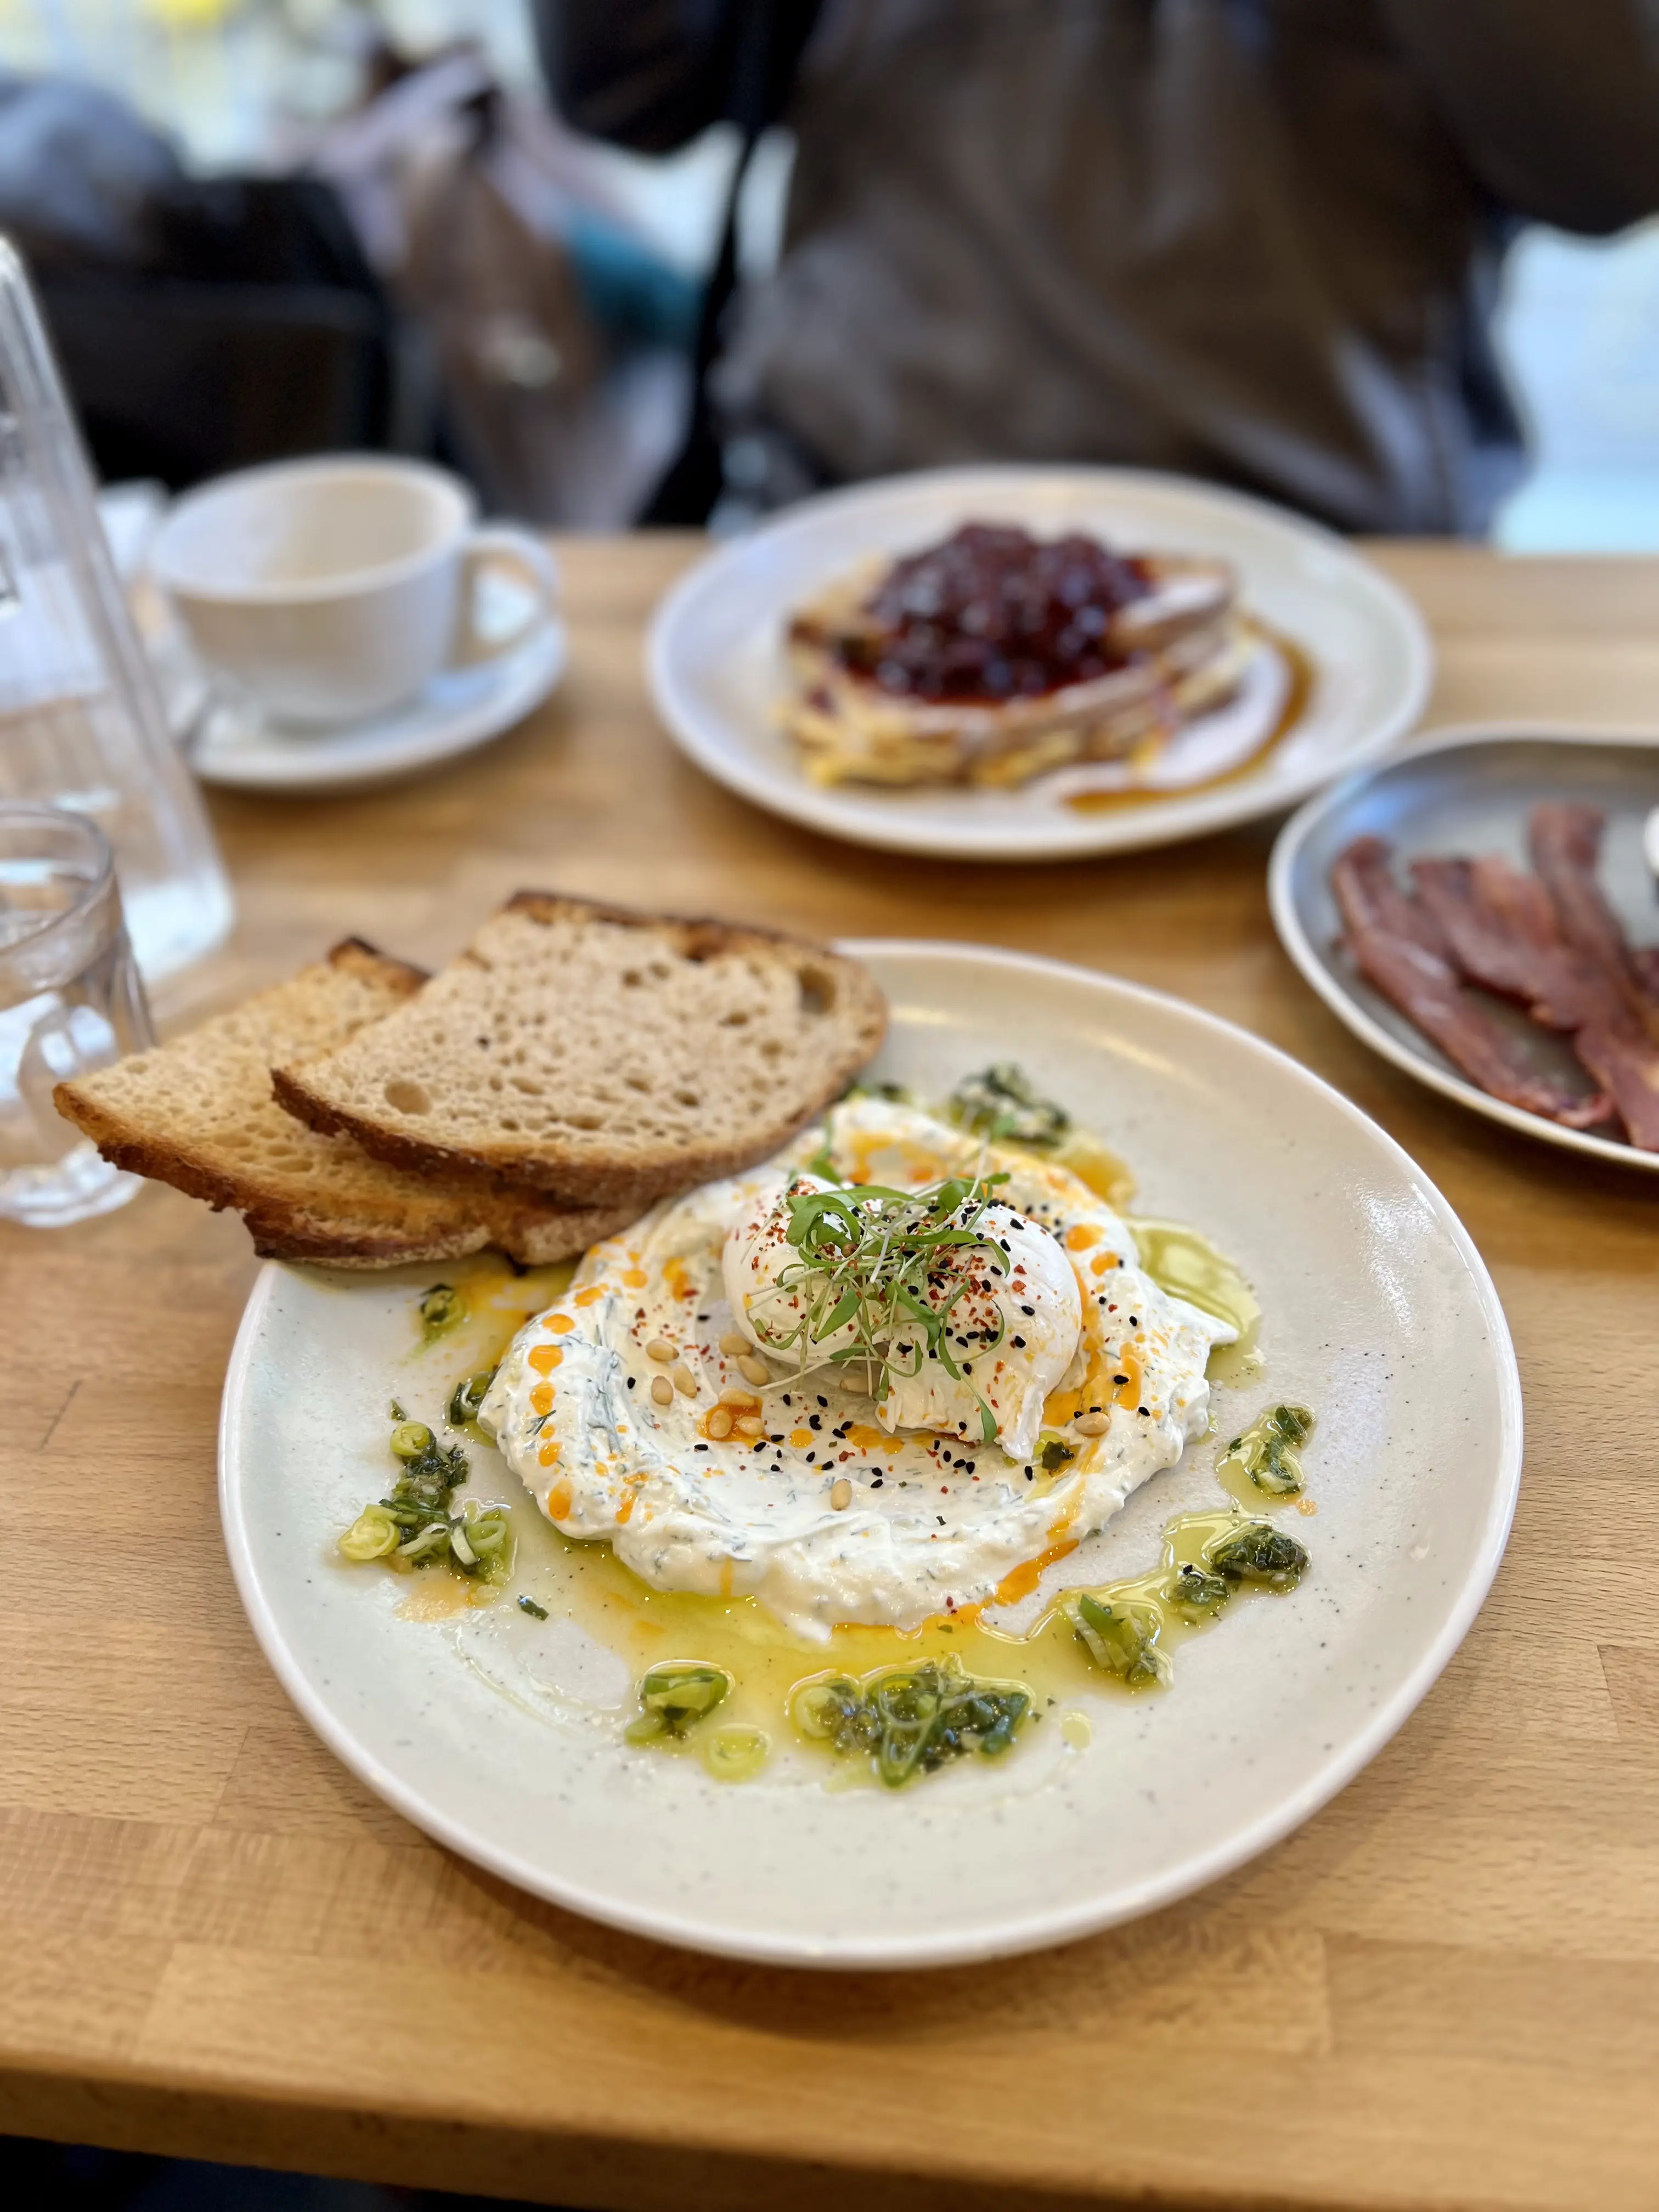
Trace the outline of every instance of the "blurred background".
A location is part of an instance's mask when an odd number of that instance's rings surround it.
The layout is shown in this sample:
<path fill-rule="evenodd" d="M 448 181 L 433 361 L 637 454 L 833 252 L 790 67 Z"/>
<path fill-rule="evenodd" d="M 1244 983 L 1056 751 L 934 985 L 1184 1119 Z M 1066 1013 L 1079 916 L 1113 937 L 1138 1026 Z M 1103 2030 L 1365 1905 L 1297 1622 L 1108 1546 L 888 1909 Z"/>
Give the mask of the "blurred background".
<path fill-rule="evenodd" d="M 703 289 L 720 247 L 740 137 L 731 122 L 697 131 L 678 151 L 651 157 L 575 135 L 554 116 L 526 0 L 0 0 L 0 224 L 25 245 L 102 477 L 182 486 L 252 459 L 347 445 L 430 454 L 466 474 L 492 511 L 569 527 L 620 527 L 644 511 L 684 440 Z M 1504 263 L 1494 335 L 1528 435 L 1528 473 L 1497 506 L 1492 534 L 1514 550 L 1641 550 L 1659 546 L 1659 225 L 1649 222 L 1604 240 L 1524 225 Z M 754 284 L 777 262 L 793 152 L 786 128 L 765 130 L 744 178 L 734 229 L 738 283 Z M 746 517 L 730 472 L 716 522 Z"/>

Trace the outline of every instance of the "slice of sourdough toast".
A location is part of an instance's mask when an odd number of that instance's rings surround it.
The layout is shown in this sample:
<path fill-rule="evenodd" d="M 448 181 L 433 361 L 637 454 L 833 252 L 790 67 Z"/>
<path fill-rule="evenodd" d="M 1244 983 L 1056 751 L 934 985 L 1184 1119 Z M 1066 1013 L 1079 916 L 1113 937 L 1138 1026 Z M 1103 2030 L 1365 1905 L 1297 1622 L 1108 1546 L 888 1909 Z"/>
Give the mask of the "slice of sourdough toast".
<path fill-rule="evenodd" d="M 763 929 L 640 913 L 548 893 L 521 892 L 485 924 L 467 949 L 415 997 L 333 1051 L 291 1058 L 273 1071 L 276 1097 L 315 1131 L 349 1133 L 378 1158 L 401 1164 L 471 1168 L 507 1178 L 574 1206 L 635 1206 L 746 1167 L 774 1152 L 839 1094 L 882 1041 L 887 1012 L 879 990 L 860 964 L 816 945 Z"/>
<path fill-rule="evenodd" d="M 347 1138 L 319 1135 L 297 1123 L 271 1097 L 272 1060 L 333 1049 L 409 1000 L 425 981 L 423 973 L 350 939 L 298 975 L 169 1043 L 57 1088 L 56 1104 L 115 1164 L 241 1214 L 262 1255 L 361 1268 L 456 1257 L 495 1243 L 526 1264 L 547 1264 L 577 1254 L 634 1218 L 629 1208 L 568 1210 L 469 1173 L 410 1172 L 371 1158 Z"/>

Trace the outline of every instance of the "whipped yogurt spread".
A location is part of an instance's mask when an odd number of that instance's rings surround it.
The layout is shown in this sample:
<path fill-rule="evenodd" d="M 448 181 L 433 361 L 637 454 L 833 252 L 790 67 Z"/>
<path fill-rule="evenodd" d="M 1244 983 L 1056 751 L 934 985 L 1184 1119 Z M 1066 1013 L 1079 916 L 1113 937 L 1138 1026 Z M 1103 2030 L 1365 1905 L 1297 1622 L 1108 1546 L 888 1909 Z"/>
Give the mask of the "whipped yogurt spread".
<path fill-rule="evenodd" d="M 817 1640 L 843 1622 L 902 1627 L 990 1602 L 1017 1570 L 1059 1554 L 1103 1526 L 1145 1480 L 1176 1462 L 1207 1422 L 1209 1351 L 1231 1328 L 1160 1290 L 1140 1268 L 1129 1226 L 1077 1176 L 1054 1162 L 985 1142 L 913 1108 L 875 1097 L 851 1097 L 769 1166 L 665 1203 L 585 1256 L 567 1292 L 517 1336 L 484 1400 L 479 1419 L 549 1518 L 569 1537 L 609 1541 L 626 1565 L 657 1589 L 757 1598 L 792 1631 Z M 830 1358 L 851 1340 L 847 1328 L 780 1350 L 803 1305 L 787 1230 L 789 1193 L 869 1184 L 923 1192 L 950 1176 L 1005 1176 L 974 1216 L 975 1243 L 941 1260 L 934 1297 L 951 1302 L 945 1360 L 928 1354 L 926 1331 L 894 1332 L 884 1378 Z"/>

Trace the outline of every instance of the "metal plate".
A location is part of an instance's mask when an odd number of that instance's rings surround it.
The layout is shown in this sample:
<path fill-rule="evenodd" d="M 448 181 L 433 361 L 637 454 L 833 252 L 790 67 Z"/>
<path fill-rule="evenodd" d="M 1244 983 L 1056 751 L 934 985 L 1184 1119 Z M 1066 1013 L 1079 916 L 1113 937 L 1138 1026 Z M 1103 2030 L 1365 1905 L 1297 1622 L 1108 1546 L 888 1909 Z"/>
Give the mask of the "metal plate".
<path fill-rule="evenodd" d="M 1348 842 L 1366 834 L 1388 839 L 1402 861 L 1419 856 L 1495 853 L 1527 866 L 1527 816 L 1535 802 L 1553 799 L 1593 804 L 1608 817 L 1599 878 L 1633 943 L 1659 940 L 1659 896 L 1642 853 L 1644 821 L 1659 802 L 1659 738 L 1529 725 L 1461 727 L 1439 732 L 1401 757 L 1350 777 L 1310 801 L 1284 827 L 1273 853 L 1269 884 L 1272 913 L 1281 942 L 1305 978 L 1353 1034 L 1407 1073 L 1488 1118 L 1547 1142 L 1650 1172 L 1659 1172 L 1659 1156 L 1609 1137 L 1570 1129 L 1491 1097 L 1457 1072 L 1447 1058 L 1361 977 L 1339 946 L 1342 924 L 1328 881 L 1332 862 Z M 1516 1011 L 1499 1010 L 1535 1049 L 1539 1065 L 1555 1073 L 1578 1069 L 1563 1042 L 1545 1036 Z"/>

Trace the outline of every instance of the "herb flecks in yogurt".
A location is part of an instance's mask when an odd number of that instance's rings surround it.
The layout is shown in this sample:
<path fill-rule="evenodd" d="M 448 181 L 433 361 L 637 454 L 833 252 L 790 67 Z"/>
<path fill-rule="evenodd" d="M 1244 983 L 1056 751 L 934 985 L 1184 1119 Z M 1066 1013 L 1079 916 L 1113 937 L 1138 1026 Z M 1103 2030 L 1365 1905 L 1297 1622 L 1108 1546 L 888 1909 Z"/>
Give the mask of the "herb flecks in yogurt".
<path fill-rule="evenodd" d="M 518 1335 L 479 1410 L 479 1419 L 549 1522 L 576 1540 L 599 1539 L 652 1589 L 735 1600 L 755 1595 L 787 1631 L 824 1647 L 843 1623 L 914 1632 L 934 1618 L 994 1604 L 1012 1575 L 1087 1539 L 1206 1431 L 1210 1402 L 1204 1363 L 1229 1326 L 1164 1293 L 1139 1265 L 1130 1226 L 1058 1159 L 988 1144 L 917 1109 L 866 1096 L 847 1099 L 770 1165 L 660 1204 L 626 1233 L 589 1251 L 567 1292 Z M 820 1184 L 806 1164 L 817 1157 L 835 1171 Z M 872 1341 L 886 1372 L 871 1376 Z M 884 1301 L 891 1331 L 870 1317 Z"/>

